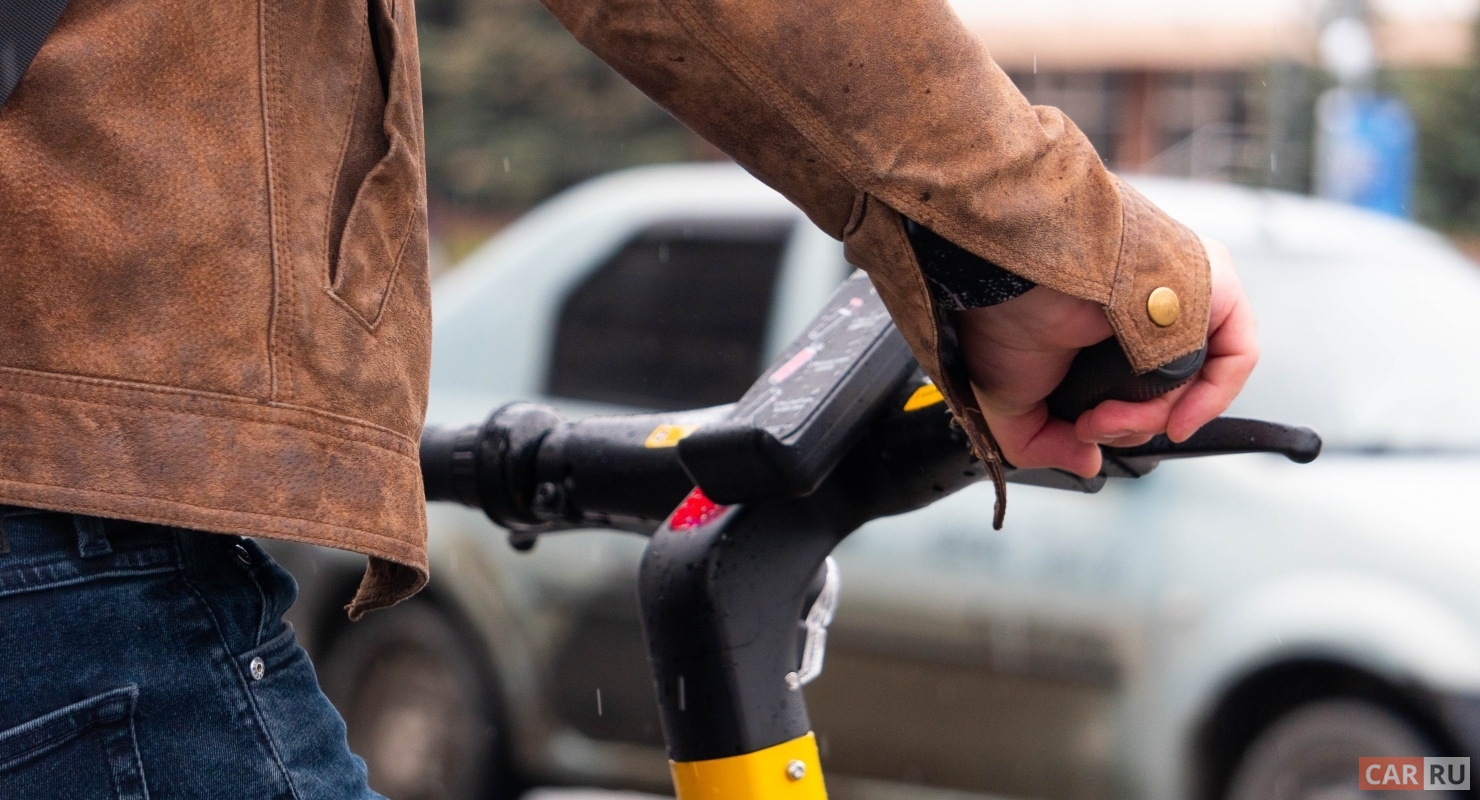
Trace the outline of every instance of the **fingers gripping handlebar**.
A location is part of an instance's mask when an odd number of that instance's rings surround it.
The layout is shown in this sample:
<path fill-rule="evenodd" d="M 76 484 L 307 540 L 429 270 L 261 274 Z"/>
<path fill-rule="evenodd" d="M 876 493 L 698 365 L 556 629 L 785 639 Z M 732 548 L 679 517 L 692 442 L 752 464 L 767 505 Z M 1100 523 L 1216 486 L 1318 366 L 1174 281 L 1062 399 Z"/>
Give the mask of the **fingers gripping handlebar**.
<path fill-rule="evenodd" d="M 1067 375 L 1045 401 L 1051 415 L 1062 420 L 1075 421 L 1084 412 L 1107 400 L 1142 402 L 1165 394 L 1190 382 L 1203 366 L 1206 355 L 1206 347 L 1141 375 L 1135 373 L 1116 339 L 1110 338 L 1100 343 L 1082 350 L 1076 356 Z"/>

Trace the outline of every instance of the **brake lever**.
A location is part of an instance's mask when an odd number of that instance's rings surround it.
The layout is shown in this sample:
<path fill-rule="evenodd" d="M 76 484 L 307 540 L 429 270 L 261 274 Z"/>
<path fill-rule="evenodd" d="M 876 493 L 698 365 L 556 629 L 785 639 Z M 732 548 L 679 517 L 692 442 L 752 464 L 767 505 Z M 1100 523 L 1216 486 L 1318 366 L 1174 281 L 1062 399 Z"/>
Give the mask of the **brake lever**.
<path fill-rule="evenodd" d="M 1319 456 L 1323 444 L 1318 434 L 1310 428 L 1250 419 L 1219 417 L 1206 424 L 1185 441 L 1176 444 L 1161 433 L 1140 446 L 1120 448 L 1101 445 L 1102 467 L 1099 474 L 1089 479 L 1058 469 L 1010 469 L 1006 477 L 1009 482 L 1092 493 L 1100 490 L 1108 478 L 1139 478 L 1154 470 L 1164 460 L 1207 456 L 1255 453 L 1281 454 L 1296 463 L 1309 463 Z M 1116 339 L 1111 338 L 1079 352 L 1065 378 L 1046 400 L 1051 416 L 1073 423 L 1082 413 L 1109 399 L 1141 403 L 1187 384 L 1205 364 L 1206 347 L 1142 375 L 1135 374 Z"/>
<path fill-rule="evenodd" d="M 1172 459 L 1248 453 L 1267 453 L 1283 455 L 1293 462 L 1301 464 L 1310 463 L 1318 457 L 1322 448 L 1321 437 L 1311 428 L 1233 417 L 1219 417 L 1206 424 L 1184 442 L 1174 443 L 1161 433 L 1142 445 L 1124 448 L 1103 447 L 1102 452 L 1121 463 L 1134 463 Z"/>

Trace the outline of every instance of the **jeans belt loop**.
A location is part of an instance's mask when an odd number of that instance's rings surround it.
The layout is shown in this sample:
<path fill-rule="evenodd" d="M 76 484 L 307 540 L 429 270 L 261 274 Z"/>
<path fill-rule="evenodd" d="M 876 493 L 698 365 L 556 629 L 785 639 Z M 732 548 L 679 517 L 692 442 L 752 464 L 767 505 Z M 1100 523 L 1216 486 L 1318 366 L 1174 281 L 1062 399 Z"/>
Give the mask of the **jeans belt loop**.
<path fill-rule="evenodd" d="M 29 511 L 30 510 L 22 507 L 4 504 L 0 504 L 0 555 L 8 554 L 11 550 L 11 548 L 6 531 L 6 519 L 11 516 Z"/>
<path fill-rule="evenodd" d="M 105 522 L 102 518 L 80 515 L 73 515 L 74 525 L 77 533 L 78 553 L 81 558 L 90 558 L 110 555 L 113 551 L 105 531 Z"/>

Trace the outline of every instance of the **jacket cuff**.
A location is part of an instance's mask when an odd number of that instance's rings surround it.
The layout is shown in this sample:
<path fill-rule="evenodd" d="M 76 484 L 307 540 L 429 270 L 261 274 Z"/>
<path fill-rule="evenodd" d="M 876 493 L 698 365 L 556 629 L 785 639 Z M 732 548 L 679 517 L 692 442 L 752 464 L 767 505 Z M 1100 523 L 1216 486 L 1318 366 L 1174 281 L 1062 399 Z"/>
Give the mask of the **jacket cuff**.
<path fill-rule="evenodd" d="M 1000 529 L 1004 521 L 1006 498 L 1005 470 L 1001 450 L 985 421 L 972 388 L 950 316 L 930 290 L 905 229 L 904 218 L 889 206 L 870 195 L 860 196 L 844 233 L 845 256 L 849 262 L 868 272 L 872 283 L 896 323 L 897 328 L 914 353 L 921 369 L 939 387 L 955 420 L 967 436 L 973 453 L 980 459 L 997 492 L 992 525 Z"/>
<path fill-rule="evenodd" d="M 1119 255 L 1106 312 L 1109 321 L 1134 370 L 1145 372 L 1202 348 L 1208 333 L 1211 283 L 1208 256 L 1199 236 L 1169 217 L 1117 176 L 1114 181 L 1120 194 L 1123 219 Z"/>

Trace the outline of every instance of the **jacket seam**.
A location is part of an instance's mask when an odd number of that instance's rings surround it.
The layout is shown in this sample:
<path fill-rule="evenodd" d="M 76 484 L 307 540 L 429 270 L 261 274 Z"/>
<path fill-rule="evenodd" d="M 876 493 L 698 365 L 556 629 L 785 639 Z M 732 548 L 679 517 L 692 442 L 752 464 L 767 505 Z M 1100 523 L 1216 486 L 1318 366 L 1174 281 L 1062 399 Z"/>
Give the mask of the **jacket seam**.
<path fill-rule="evenodd" d="M 812 145 L 858 190 L 875 196 L 897 211 L 919 220 L 936 220 L 931 229 L 955 243 L 969 242 L 978 238 L 944 215 L 940 215 L 932 208 L 919 203 L 909 193 L 897 191 L 866 166 L 866 161 L 835 135 L 763 69 L 746 57 L 741 49 L 707 24 L 689 0 L 662 0 L 678 23 L 764 103 L 779 113 L 789 127 Z M 1054 276 L 1063 285 L 1074 288 L 1085 294 L 1107 296 L 1113 287 L 1086 280 L 1079 276 Z"/>
<path fill-rule="evenodd" d="M 278 253 L 275 233 L 276 223 L 276 200 L 274 192 L 272 134 L 269 112 L 269 80 L 267 22 L 267 6 L 270 0 L 258 0 L 259 54 L 259 100 L 261 107 L 260 115 L 263 132 L 265 195 L 268 209 L 268 239 L 272 278 L 272 291 L 267 328 L 266 352 L 269 377 L 269 397 L 276 398 L 278 377 L 274 343 L 276 337 L 277 317 Z"/>
<path fill-rule="evenodd" d="M 253 423 L 286 427 L 343 441 L 347 441 L 370 446 L 407 461 L 420 464 L 417 458 L 373 442 L 341 435 L 337 432 L 289 422 L 249 420 L 245 420 Z M 162 413 L 188 417 L 200 417 L 238 422 L 244 421 L 241 417 L 158 407 L 143 408 L 100 400 L 81 398 L 58 398 L 70 402 L 154 413 Z M 22 390 L 9 390 L 17 393 L 35 396 L 48 397 L 39 393 Z"/>
<path fill-rule="evenodd" d="M 269 219 L 273 273 L 273 294 L 269 327 L 268 345 L 272 376 L 270 396 L 272 400 L 293 395 L 291 369 L 292 355 L 291 338 L 282 329 L 292 310 L 292 284 L 290 271 L 291 251 L 281 229 L 287 222 L 281 218 L 282 200 L 280 183 L 277 179 L 277 164 L 274 158 L 271 113 L 281 79 L 277 48 L 268 32 L 269 10 L 275 0 L 259 0 L 260 17 L 259 32 L 262 62 L 262 96 L 266 149 L 268 191 L 270 200 Z"/>
<path fill-rule="evenodd" d="M 0 486 L 27 486 L 83 492 L 111 497 L 145 500 L 176 505 L 208 512 L 235 514 L 267 520 L 280 520 L 307 524 L 372 538 L 414 548 L 399 538 L 379 532 L 297 517 L 259 512 L 215 507 L 139 494 L 97 489 L 78 489 L 74 487 L 31 481 L 0 479 Z M 117 506 L 84 502 L 46 503 L 54 510 L 116 517 L 119 513 Z M 165 514 L 147 515 L 129 514 L 127 518 L 135 521 L 166 525 L 194 531 L 199 522 Z M 312 537 L 294 536 L 283 531 L 264 534 L 268 538 L 280 538 L 326 545 L 324 540 Z M 388 549 L 379 554 L 366 554 L 416 569 L 412 565 L 399 561 L 405 556 L 391 556 Z M 33 499 L 11 496 L 10 500 L 20 505 L 37 502 Z M 342 542 L 331 545 L 343 549 L 354 549 L 355 545 Z M 5 497 L 7 493 L 0 489 L 0 497 Z"/>
<path fill-rule="evenodd" d="M 276 401 L 281 397 L 293 397 L 295 393 L 294 367 L 295 363 L 294 337 L 291 323 L 294 319 L 295 301 L 294 251 L 292 239 L 287 230 L 292 226 L 292 221 L 284 215 L 280 225 L 274 225 L 273 236 L 281 241 L 278 269 L 281 278 L 275 292 L 281 295 L 281 302 L 277 311 L 279 322 L 274 326 L 280 335 L 274 338 L 274 347 L 280 352 L 278 362 L 281 366 L 281 375 L 277 392 L 272 399 Z M 280 56 L 280 48 L 275 44 L 271 51 L 271 67 L 273 76 L 272 93 L 278 105 L 282 105 L 281 88 L 284 80 Z M 280 209 L 285 209 L 282 181 L 274 180 L 273 191 L 276 200 L 275 205 Z M 268 0 L 275 3 L 281 0 Z M 275 161 L 274 171 L 278 166 Z"/>
<path fill-rule="evenodd" d="M 688 0 L 663 0 L 670 13 L 689 34 L 716 57 L 719 62 L 764 103 L 779 112 L 788 126 L 811 144 L 860 191 L 867 191 L 866 181 L 859 181 L 859 159 L 845 157 L 851 155 L 850 149 L 832 136 L 825 126 L 817 125 L 801 126 L 796 122 L 811 115 L 762 69 L 745 57 L 742 51 L 722 34 L 712 29 Z"/>
<path fill-rule="evenodd" d="M 1110 301 L 1112 325 L 1123 345 L 1129 345 L 1128 349 L 1144 348 L 1146 343 L 1135 326 L 1126 320 L 1118 307 L 1124 303 L 1126 294 L 1134 290 L 1134 277 L 1133 272 L 1139 246 L 1139 199 L 1128 196 L 1117 181 L 1116 190 L 1121 199 L 1122 219 L 1121 239 Z"/>
<path fill-rule="evenodd" d="M 260 424 L 282 426 L 371 446 L 415 463 L 419 459 L 398 450 L 370 440 L 362 434 L 357 435 L 286 420 L 256 420 L 234 415 L 192 410 L 175 409 L 159 406 L 137 406 L 93 398 L 72 397 L 17 387 L 0 387 L 0 391 L 86 404 L 144 412 L 158 412 L 241 422 L 246 421 Z M 275 402 L 266 404 L 224 396 L 190 392 L 186 390 L 170 391 L 154 387 L 124 385 L 120 387 L 167 396 L 196 397 L 233 403 L 248 408 L 269 408 L 308 413 L 323 417 L 325 422 L 338 422 L 351 426 L 362 426 L 397 439 L 408 445 L 416 445 L 419 449 L 419 443 L 396 432 L 328 414 L 319 410 Z M 71 376 L 58 376 L 64 379 L 76 379 Z"/>

